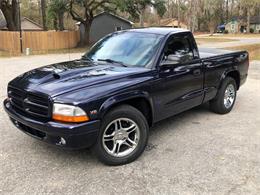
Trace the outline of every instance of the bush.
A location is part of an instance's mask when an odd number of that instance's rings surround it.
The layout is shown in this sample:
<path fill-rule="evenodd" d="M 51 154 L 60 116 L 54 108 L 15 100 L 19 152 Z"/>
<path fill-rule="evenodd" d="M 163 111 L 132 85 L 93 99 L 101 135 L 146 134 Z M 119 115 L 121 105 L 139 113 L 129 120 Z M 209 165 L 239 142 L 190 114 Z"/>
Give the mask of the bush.
<path fill-rule="evenodd" d="M 223 32 L 224 34 L 228 34 L 229 33 L 228 30 L 224 30 Z"/>
<path fill-rule="evenodd" d="M 250 28 L 250 33 L 254 33 L 254 29 Z"/>

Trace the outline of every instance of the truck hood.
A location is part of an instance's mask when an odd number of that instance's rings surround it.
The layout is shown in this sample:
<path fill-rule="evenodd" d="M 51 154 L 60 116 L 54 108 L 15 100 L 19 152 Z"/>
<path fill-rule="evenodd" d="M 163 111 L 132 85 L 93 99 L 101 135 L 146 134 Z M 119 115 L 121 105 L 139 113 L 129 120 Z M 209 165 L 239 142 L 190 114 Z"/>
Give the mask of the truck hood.
<path fill-rule="evenodd" d="M 103 64 L 98 64 L 90 62 L 83 60 L 74 60 L 76 61 L 71 61 L 54 64 L 38 68 L 25 73 L 19 76 L 10 82 L 11 86 L 15 87 L 29 91 L 36 91 L 42 93 L 48 94 L 49 96 L 53 97 L 82 88 L 97 85 L 101 85 L 110 81 L 124 79 L 132 76 L 136 76 L 150 70 L 146 68 L 122 67 L 117 65 Z"/>

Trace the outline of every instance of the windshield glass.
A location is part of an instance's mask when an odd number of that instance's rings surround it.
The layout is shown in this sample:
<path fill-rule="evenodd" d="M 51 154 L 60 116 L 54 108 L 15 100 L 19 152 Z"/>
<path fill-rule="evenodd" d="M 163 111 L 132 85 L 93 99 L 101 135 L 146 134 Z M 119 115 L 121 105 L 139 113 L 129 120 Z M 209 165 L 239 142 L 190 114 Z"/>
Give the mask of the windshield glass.
<path fill-rule="evenodd" d="M 88 53 L 84 56 L 94 61 L 102 61 L 106 60 L 108 62 L 119 62 L 126 65 L 131 66 L 139 66 L 144 67 L 148 65 L 152 60 L 163 36 L 155 34 L 128 32 L 118 32 L 120 33 L 115 33 L 108 36 L 103 39 L 93 46 Z"/>

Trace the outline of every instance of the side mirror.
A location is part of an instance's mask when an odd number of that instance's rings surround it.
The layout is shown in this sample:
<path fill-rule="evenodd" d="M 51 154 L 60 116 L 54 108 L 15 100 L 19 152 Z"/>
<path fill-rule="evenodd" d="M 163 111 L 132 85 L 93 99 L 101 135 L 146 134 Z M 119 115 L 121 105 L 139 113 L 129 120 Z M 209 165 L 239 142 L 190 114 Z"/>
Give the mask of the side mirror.
<path fill-rule="evenodd" d="M 169 65 L 173 65 L 181 63 L 181 61 L 182 57 L 179 55 L 169 54 L 171 55 L 166 56 L 164 60 L 162 61 L 160 65 L 163 66 Z"/>

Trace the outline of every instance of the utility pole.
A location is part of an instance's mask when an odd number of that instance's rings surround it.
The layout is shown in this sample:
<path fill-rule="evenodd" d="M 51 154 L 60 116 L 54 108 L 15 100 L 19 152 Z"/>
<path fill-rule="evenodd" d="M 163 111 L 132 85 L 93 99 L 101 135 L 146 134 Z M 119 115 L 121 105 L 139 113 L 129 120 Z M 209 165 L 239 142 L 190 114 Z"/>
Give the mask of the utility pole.
<path fill-rule="evenodd" d="M 18 18 L 19 22 L 19 26 L 20 38 L 20 50 L 22 54 L 23 52 L 23 43 L 22 39 L 23 39 L 22 35 L 22 31 L 21 18 L 21 4 L 20 0 L 18 0 L 18 13 L 19 11 L 18 15 L 19 19 Z"/>

